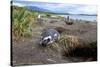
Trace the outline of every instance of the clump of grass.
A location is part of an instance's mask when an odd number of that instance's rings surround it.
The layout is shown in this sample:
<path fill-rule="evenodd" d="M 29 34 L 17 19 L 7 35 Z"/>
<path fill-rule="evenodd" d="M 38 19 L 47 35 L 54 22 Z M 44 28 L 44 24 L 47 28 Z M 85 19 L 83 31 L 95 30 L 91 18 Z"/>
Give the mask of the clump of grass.
<path fill-rule="evenodd" d="M 67 55 L 71 52 L 69 51 L 76 50 L 74 49 L 81 46 L 81 45 L 79 41 L 79 38 L 75 36 L 69 35 L 64 35 L 64 37 L 63 35 L 59 41 L 59 45 L 61 48 L 62 54 L 67 54 Z"/>
<path fill-rule="evenodd" d="M 76 36 L 69 35 L 66 35 L 62 36 L 59 42 L 64 43 L 62 42 L 66 42 L 63 44 L 66 44 L 67 43 L 69 47 L 77 47 L 80 43 L 79 42 L 79 38 Z"/>
<path fill-rule="evenodd" d="M 51 14 L 47 13 L 46 12 L 46 17 L 51 17 Z"/>
<path fill-rule="evenodd" d="M 12 6 L 13 11 L 12 12 L 12 33 L 14 37 L 19 39 L 19 38 L 23 37 L 27 37 L 31 36 L 31 28 L 32 22 L 30 21 L 34 20 L 34 15 L 32 14 L 33 13 L 27 10 L 23 7 L 20 7 Z"/>
<path fill-rule="evenodd" d="M 49 49 L 51 50 L 51 49 L 55 52 L 59 52 L 60 50 L 60 48 L 57 42 L 52 43 L 54 44 L 48 46 Z"/>

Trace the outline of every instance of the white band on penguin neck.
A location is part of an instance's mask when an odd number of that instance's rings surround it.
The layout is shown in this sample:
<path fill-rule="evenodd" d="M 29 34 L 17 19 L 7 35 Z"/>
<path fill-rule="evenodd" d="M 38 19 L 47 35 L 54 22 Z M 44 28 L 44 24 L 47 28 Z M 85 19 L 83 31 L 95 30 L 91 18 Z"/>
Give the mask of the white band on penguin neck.
<path fill-rule="evenodd" d="M 49 39 L 47 38 L 52 39 L 51 36 L 48 36 L 43 39 L 44 40 L 46 40 Z"/>

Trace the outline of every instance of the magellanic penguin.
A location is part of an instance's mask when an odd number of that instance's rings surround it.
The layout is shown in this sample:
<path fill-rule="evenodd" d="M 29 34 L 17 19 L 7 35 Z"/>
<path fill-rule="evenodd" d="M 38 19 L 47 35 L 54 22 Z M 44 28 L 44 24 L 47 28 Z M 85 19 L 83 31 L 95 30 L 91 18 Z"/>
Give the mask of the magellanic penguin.
<path fill-rule="evenodd" d="M 42 46 L 46 46 L 51 44 L 59 39 L 60 39 L 60 35 L 59 32 L 54 29 L 46 29 L 46 30 L 42 32 L 41 37 L 40 43 Z"/>

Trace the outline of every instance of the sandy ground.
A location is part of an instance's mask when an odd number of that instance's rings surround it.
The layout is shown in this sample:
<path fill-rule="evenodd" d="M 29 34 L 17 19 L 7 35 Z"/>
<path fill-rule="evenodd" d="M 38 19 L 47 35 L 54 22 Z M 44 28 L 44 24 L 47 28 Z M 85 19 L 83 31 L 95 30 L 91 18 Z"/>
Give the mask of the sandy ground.
<path fill-rule="evenodd" d="M 82 23 L 78 23 L 80 22 L 75 23 L 72 25 L 67 25 L 61 20 L 56 20 L 58 19 L 54 20 L 53 18 L 54 22 L 55 23 L 48 23 L 51 22 L 52 19 L 44 19 L 43 24 L 38 26 L 39 27 L 35 27 L 35 29 L 33 26 L 32 33 L 32 37 L 30 38 L 25 39 L 18 41 L 12 41 L 12 61 L 10 61 L 14 64 L 12 65 L 24 65 L 35 64 L 33 65 L 42 64 L 48 64 L 63 63 L 79 62 L 84 61 L 89 61 L 92 59 L 90 58 L 86 59 L 88 58 L 76 57 L 63 57 L 58 55 L 58 54 L 51 51 L 46 50 L 45 48 L 41 48 L 38 43 L 39 43 L 39 40 L 41 32 L 43 29 L 48 28 L 63 27 L 68 30 L 68 35 L 74 35 L 80 37 L 82 39 L 83 39 L 84 42 L 89 43 L 97 41 L 97 23 L 93 22 L 95 23 L 84 23 L 86 22 Z"/>

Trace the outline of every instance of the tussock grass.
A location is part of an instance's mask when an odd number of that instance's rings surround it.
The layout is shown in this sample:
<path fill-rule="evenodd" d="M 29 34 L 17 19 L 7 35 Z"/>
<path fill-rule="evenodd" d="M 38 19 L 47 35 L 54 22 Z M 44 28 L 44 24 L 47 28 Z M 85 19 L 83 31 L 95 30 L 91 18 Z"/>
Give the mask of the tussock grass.
<path fill-rule="evenodd" d="M 63 35 L 65 36 L 61 36 L 61 37 L 58 43 L 59 43 L 59 46 L 61 49 L 62 56 L 63 54 L 67 54 L 67 56 L 70 52 L 71 51 L 76 49 L 74 48 L 81 46 L 80 41 L 79 43 L 79 38 L 75 36 L 69 35 Z"/>
<path fill-rule="evenodd" d="M 32 22 L 35 18 L 35 17 L 34 13 L 33 13 L 29 11 L 23 7 L 12 6 L 13 11 L 12 12 L 12 30 L 13 38 L 14 36 L 17 40 L 18 39 L 22 37 L 27 37 L 31 36 L 31 27 L 33 26 L 31 26 L 33 22 Z"/>

